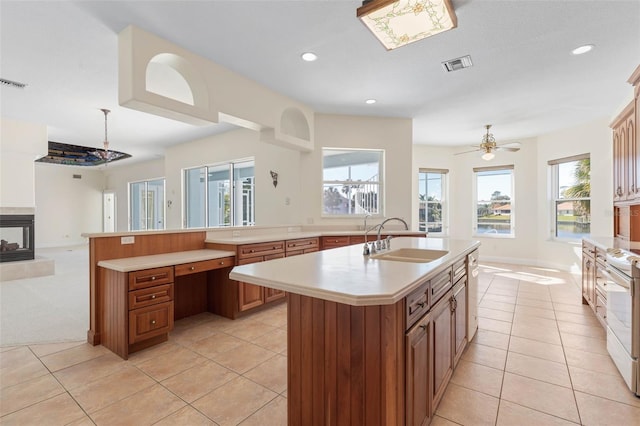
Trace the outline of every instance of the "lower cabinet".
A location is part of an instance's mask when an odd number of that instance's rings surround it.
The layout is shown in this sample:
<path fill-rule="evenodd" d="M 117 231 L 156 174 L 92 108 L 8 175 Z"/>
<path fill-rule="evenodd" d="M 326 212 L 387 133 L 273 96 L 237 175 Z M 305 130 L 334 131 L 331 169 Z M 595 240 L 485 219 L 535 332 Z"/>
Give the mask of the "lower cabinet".
<path fill-rule="evenodd" d="M 420 426 L 429 424 L 432 416 L 431 394 L 430 390 L 431 380 L 430 357 L 431 328 L 431 319 L 428 313 L 410 329 L 406 335 L 406 426 Z"/>
<path fill-rule="evenodd" d="M 467 293 L 468 289 L 467 282 L 467 277 L 465 276 L 454 286 L 453 293 L 453 305 L 454 313 L 453 317 L 454 321 L 453 331 L 454 333 L 453 342 L 454 367 L 456 366 L 467 344 Z"/>
<path fill-rule="evenodd" d="M 450 291 L 431 310 L 432 337 L 431 342 L 431 354 L 433 358 L 433 369 L 432 380 L 433 386 L 432 407 L 436 407 L 443 395 L 453 371 L 453 348 L 452 339 L 453 335 L 454 313 L 452 292 Z"/>

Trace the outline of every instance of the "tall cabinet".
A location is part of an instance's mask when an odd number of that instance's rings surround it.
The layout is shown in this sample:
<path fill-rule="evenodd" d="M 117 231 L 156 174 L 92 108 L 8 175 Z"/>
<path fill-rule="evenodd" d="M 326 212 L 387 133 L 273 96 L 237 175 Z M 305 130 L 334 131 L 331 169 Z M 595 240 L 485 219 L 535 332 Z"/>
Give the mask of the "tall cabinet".
<path fill-rule="evenodd" d="M 638 123 L 640 119 L 640 67 L 639 65 L 627 81 L 634 87 L 634 98 L 617 116 L 610 125 L 613 135 L 613 171 L 614 235 L 618 241 L 618 245 L 624 246 L 628 241 L 640 241 L 640 135 L 638 135 Z"/>

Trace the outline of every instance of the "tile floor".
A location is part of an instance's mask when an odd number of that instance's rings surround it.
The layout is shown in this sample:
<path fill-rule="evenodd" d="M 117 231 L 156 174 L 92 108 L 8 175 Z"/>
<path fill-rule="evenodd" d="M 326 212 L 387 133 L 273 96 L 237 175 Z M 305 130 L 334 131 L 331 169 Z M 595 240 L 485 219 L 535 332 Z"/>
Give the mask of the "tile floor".
<path fill-rule="evenodd" d="M 286 425 L 286 305 L 279 305 L 241 320 L 231 321 L 210 314 L 203 314 L 177 322 L 168 342 L 135 354 L 126 362 L 100 346 L 94 347 L 82 342 L 2 347 L 0 354 L 0 424 L 35 425 L 110 425 L 115 424 L 148 425 Z M 629 392 L 607 353 L 604 331 L 588 307 L 581 305 L 578 277 L 558 271 L 510 265 L 486 264 L 482 266 L 478 291 L 479 305 L 479 330 L 463 355 L 431 425 L 571 425 L 640 425 L 640 400 Z"/>

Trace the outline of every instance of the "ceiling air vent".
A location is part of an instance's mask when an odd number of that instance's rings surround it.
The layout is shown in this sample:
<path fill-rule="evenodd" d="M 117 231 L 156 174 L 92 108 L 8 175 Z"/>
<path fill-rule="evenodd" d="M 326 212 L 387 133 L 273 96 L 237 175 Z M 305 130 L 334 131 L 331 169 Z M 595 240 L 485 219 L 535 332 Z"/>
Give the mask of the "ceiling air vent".
<path fill-rule="evenodd" d="M 442 65 L 446 72 L 450 72 L 470 67 L 472 66 L 472 62 L 470 57 L 471 56 L 467 55 L 462 57 L 442 62 Z"/>
<path fill-rule="evenodd" d="M 0 78 L 0 83 L 4 86 L 8 86 L 16 88 L 23 89 L 28 85 L 23 83 L 22 83 L 2 78 Z"/>

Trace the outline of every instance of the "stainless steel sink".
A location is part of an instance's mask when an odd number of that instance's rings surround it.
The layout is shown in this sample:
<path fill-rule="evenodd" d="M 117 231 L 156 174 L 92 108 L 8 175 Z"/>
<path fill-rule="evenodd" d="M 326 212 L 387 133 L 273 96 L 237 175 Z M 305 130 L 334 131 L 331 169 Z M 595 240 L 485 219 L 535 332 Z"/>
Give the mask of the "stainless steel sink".
<path fill-rule="evenodd" d="M 381 260 L 387 260 L 403 262 L 426 263 L 439 259 L 449 253 L 448 251 L 440 250 L 409 248 L 399 248 L 401 249 L 392 250 L 385 252 L 381 252 L 371 256 L 371 258 Z"/>

